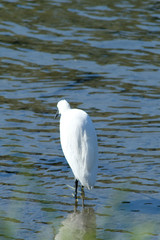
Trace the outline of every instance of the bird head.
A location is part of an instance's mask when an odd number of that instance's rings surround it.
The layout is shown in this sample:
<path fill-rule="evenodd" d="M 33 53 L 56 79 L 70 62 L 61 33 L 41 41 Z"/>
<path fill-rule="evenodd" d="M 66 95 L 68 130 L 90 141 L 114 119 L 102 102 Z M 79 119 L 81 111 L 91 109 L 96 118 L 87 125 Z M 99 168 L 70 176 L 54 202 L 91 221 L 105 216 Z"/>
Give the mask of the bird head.
<path fill-rule="evenodd" d="M 70 104 L 64 99 L 62 100 L 60 100 L 57 105 L 58 110 L 58 114 L 63 114 L 66 110 L 70 109 Z"/>

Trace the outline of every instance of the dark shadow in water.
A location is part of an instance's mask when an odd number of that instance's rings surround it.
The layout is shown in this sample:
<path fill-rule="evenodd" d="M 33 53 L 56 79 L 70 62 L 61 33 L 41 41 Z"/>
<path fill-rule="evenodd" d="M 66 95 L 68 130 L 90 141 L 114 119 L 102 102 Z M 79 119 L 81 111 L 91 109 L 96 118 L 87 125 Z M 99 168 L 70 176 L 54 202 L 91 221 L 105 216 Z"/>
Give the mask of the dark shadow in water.
<path fill-rule="evenodd" d="M 96 217 L 93 208 L 83 208 L 81 212 L 76 210 L 72 213 L 68 215 L 66 219 L 62 222 L 62 226 L 60 228 L 58 233 L 55 237 L 55 240 L 69 240 L 73 239 L 75 240 L 79 240 L 88 239 L 86 240 L 96 239 Z"/>

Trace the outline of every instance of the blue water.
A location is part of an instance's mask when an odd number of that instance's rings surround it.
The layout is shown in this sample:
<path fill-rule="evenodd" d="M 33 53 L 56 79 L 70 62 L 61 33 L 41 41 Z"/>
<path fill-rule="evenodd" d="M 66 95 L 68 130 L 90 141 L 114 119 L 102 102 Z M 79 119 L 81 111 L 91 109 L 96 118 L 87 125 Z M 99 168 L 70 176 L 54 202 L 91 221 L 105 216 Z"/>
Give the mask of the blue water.
<path fill-rule="evenodd" d="M 0 127 L 0 236 L 3 240 L 12 239 L 16 240 L 41 239 L 66 239 L 118 239 L 151 239 L 156 240 L 160 239 L 159 223 L 160 205 L 159 200 L 160 172 L 159 168 L 160 148 L 160 103 L 159 99 L 160 91 L 160 70 L 159 66 L 160 58 L 160 24 L 159 9 L 160 5 L 158 1 L 85 1 L 24 1 L 12 0 L 0 2 L 0 62 L 0 110 L 1 114 Z M 98 137 L 99 153 L 99 166 L 96 187 L 91 191 L 85 190 L 85 209 L 83 209 L 79 191 L 78 205 L 76 211 L 73 195 L 74 177 L 62 153 L 59 138 L 59 120 L 54 118 L 57 102 L 62 98 L 66 98 L 73 107 L 81 108 L 88 112 L 94 123 Z"/>

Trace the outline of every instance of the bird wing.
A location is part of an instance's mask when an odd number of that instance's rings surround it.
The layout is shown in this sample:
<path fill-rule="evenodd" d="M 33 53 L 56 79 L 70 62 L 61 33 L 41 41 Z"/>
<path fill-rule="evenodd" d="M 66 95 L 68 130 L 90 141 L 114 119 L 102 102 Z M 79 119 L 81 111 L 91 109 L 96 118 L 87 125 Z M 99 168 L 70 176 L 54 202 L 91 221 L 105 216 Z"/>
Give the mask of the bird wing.
<path fill-rule="evenodd" d="M 70 166 L 73 172 L 76 179 L 80 181 L 82 185 L 89 187 L 94 185 L 96 172 L 97 168 L 98 154 L 97 143 L 97 139 L 94 128 L 92 122 L 90 118 L 84 111 L 75 109 L 71 109 L 65 114 L 61 117 L 60 124 L 60 136 L 62 148 L 64 155 Z"/>

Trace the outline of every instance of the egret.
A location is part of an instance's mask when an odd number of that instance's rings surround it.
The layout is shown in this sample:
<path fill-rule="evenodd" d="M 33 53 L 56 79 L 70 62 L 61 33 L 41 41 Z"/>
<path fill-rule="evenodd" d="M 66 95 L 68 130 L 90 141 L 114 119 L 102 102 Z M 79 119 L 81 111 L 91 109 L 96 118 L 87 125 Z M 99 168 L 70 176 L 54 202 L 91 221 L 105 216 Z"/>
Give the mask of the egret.
<path fill-rule="evenodd" d="M 57 105 L 58 111 L 60 115 L 60 139 L 62 150 L 67 161 L 74 175 L 75 179 L 75 199 L 77 199 L 78 180 L 81 184 L 83 190 L 83 186 L 91 190 L 94 186 L 96 181 L 97 170 L 98 166 L 98 149 L 96 132 L 91 119 L 88 114 L 84 111 L 79 109 L 72 109 L 69 103 L 65 100 L 60 100 Z"/>

